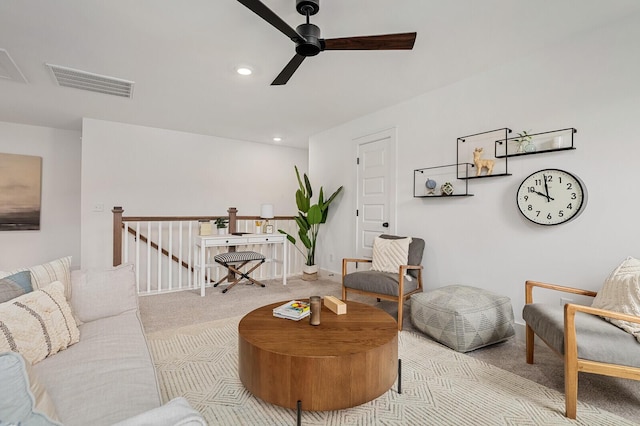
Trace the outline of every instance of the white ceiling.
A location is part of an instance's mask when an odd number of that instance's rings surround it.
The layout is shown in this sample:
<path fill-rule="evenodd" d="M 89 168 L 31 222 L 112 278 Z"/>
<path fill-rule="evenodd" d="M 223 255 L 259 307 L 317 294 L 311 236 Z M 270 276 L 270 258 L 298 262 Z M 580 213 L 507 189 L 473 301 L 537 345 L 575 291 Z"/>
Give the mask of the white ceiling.
<path fill-rule="evenodd" d="M 235 0 L 1 0 L 0 5 L 0 49 L 6 49 L 29 83 L 0 79 L 0 120 L 79 131 L 82 117 L 100 119 L 271 144 L 273 136 L 282 136 L 284 145 L 306 147 L 310 135 L 500 65 L 544 47 L 640 11 L 639 0 L 322 0 L 320 12 L 311 19 L 328 38 L 416 31 L 418 35 L 413 51 L 326 51 L 315 57 L 307 58 L 286 86 L 269 85 L 294 54 L 294 43 Z M 132 100 L 57 86 L 44 63 L 135 81 Z M 262 0 L 294 28 L 305 19 L 295 11 L 295 0 Z M 251 77 L 241 77 L 233 71 L 238 64 L 250 65 L 255 71 Z"/>

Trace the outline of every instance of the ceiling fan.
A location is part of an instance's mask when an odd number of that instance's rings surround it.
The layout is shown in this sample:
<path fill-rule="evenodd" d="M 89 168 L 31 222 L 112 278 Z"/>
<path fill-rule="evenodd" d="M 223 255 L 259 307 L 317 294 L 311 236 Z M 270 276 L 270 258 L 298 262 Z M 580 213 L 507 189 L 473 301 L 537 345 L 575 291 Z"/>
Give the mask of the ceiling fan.
<path fill-rule="evenodd" d="M 296 44 L 296 54 L 270 85 L 285 85 L 307 56 L 314 56 L 325 50 L 411 50 L 415 44 L 416 32 L 368 36 L 327 39 L 322 39 L 320 28 L 309 22 L 309 17 L 316 14 L 319 10 L 319 0 L 296 0 L 296 8 L 299 13 L 306 16 L 306 23 L 297 26 L 295 30 L 259 0 L 237 0 L 242 4 L 287 36 Z"/>

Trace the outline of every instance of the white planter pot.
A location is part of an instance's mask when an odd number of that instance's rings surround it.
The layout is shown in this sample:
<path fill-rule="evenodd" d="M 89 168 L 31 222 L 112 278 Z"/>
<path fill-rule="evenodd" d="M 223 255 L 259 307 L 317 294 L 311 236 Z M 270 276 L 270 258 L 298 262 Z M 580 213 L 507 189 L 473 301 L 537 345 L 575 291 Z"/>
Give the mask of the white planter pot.
<path fill-rule="evenodd" d="M 302 279 L 308 281 L 313 281 L 318 279 L 318 272 L 319 268 L 318 265 L 303 265 L 303 270 Z"/>
<path fill-rule="evenodd" d="M 317 273 L 319 269 L 318 265 L 303 265 L 303 273 L 305 273 L 310 274 Z"/>
<path fill-rule="evenodd" d="M 227 228 L 217 228 L 218 233 L 219 235 L 223 235 L 227 234 Z"/>

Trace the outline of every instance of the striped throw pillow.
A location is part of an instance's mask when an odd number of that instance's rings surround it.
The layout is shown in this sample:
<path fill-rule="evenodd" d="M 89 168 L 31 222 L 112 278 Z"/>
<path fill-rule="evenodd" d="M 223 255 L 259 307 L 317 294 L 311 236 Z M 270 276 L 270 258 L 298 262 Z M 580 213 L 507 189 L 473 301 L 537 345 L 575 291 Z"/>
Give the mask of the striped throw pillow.
<path fill-rule="evenodd" d="M 10 273 L 13 274 L 23 271 L 29 271 L 31 274 L 31 283 L 34 290 L 40 289 L 55 281 L 60 281 L 64 286 L 64 293 L 67 300 L 71 300 L 71 255 L 42 264 L 26 268 L 21 268 Z"/>
<path fill-rule="evenodd" d="M 43 288 L 21 296 L 4 303 L 0 304 L 0 352 L 11 351 L 20 353 L 25 359 L 34 364 L 58 352 L 79 341 L 79 331 L 71 310 L 64 296 L 64 285 L 60 282 L 56 281 Z"/>

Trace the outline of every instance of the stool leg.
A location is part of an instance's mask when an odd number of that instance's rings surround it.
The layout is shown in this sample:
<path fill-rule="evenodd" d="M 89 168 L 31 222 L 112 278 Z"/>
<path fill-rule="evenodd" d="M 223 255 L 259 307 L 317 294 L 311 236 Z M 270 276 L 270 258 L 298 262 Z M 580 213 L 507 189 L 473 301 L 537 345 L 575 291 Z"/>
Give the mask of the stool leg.
<path fill-rule="evenodd" d="M 260 262 L 251 267 L 248 271 L 244 272 L 239 269 L 248 264 L 251 261 L 244 261 L 237 266 L 227 263 L 220 263 L 227 268 L 230 274 L 233 274 L 235 279 L 221 292 L 225 293 L 238 283 L 242 279 L 244 278 L 250 281 L 252 284 L 262 286 L 260 287 L 265 287 L 265 284 L 250 277 L 249 274 L 264 263 L 265 261 L 263 258 Z M 213 286 L 215 287 L 227 278 L 226 275 Z"/>

